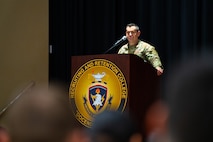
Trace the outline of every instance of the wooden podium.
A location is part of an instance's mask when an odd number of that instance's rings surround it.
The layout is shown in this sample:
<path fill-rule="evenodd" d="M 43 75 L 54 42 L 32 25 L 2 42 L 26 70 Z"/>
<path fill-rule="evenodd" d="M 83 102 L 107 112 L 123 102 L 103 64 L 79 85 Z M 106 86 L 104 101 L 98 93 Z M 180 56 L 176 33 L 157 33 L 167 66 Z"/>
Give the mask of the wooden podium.
<path fill-rule="evenodd" d="M 136 118 L 136 120 L 141 129 L 142 133 L 144 132 L 144 119 L 146 111 L 152 102 L 153 103 L 159 96 L 159 76 L 157 76 L 156 69 L 153 68 L 150 64 L 146 63 L 139 57 L 135 55 L 131 54 L 105 54 L 101 55 L 94 55 L 76 56 L 72 56 L 71 61 L 71 77 L 73 78 L 78 70 L 89 61 L 97 59 L 106 60 L 110 61 L 118 67 L 121 71 L 126 79 L 128 91 L 128 97 L 126 105 L 124 109 L 124 111 L 126 111 Z"/>

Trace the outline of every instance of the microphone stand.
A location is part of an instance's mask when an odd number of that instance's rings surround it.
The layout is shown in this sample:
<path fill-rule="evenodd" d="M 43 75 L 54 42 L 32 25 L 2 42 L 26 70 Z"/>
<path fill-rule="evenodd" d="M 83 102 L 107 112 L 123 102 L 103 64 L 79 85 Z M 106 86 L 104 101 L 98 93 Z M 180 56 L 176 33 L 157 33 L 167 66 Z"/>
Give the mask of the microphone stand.
<path fill-rule="evenodd" d="M 107 51 L 104 52 L 104 54 L 108 53 L 108 52 L 117 46 L 115 43 L 114 45 L 110 47 Z"/>
<path fill-rule="evenodd" d="M 0 117 L 4 114 L 7 109 L 13 104 L 27 91 L 35 85 L 35 83 L 36 82 L 32 81 L 17 95 L 8 105 L 7 103 L 7 106 L 2 109 L 0 113 Z"/>
<path fill-rule="evenodd" d="M 108 53 L 108 52 L 120 44 L 122 44 L 120 43 L 126 40 L 126 36 L 124 36 L 114 44 L 112 45 L 114 46 L 112 46 L 107 50 L 103 53 L 105 54 Z"/>

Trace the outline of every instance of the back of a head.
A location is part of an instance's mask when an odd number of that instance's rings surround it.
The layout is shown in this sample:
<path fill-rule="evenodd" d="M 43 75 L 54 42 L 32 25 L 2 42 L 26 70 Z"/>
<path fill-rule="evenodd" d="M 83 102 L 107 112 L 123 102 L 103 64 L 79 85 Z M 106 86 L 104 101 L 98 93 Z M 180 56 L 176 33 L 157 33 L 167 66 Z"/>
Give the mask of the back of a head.
<path fill-rule="evenodd" d="M 12 108 L 9 113 L 9 131 L 11 136 L 12 142 L 62 142 L 65 137 L 66 133 L 70 130 L 72 121 L 71 114 L 72 113 L 70 108 L 69 101 L 67 94 L 59 88 L 55 87 L 50 88 L 40 87 L 34 88 L 27 94 L 20 99 Z"/>
<path fill-rule="evenodd" d="M 212 84 L 213 78 L 213 58 L 203 58 L 201 59 L 194 59 L 184 63 L 179 66 L 172 71 L 167 78 L 166 89 L 165 94 L 166 92 L 166 101 L 168 105 L 169 111 L 169 132 L 173 142 L 192 142 L 209 141 L 213 141 L 213 137 L 211 135 L 211 129 L 213 126 L 213 88 Z"/>
<path fill-rule="evenodd" d="M 131 136 L 136 133 L 138 132 L 134 123 L 133 124 L 133 120 L 127 114 L 116 111 L 105 111 L 101 113 L 96 115 L 94 118 L 94 120 L 91 129 L 91 133 L 93 142 L 128 142 Z"/>

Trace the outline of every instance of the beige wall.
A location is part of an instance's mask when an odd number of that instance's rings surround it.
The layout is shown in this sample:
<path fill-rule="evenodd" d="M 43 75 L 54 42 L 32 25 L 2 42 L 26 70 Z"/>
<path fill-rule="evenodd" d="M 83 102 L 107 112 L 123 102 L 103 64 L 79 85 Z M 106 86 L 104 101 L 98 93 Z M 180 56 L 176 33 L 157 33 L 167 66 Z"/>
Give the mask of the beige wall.
<path fill-rule="evenodd" d="M 19 93 L 29 82 L 33 80 L 37 83 L 48 83 L 48 0 L 1 0 L 0 3 L 0 111 L 8 104 L 10 99 L 15 95 Z M 0 117 L 0 122 L 3 122 L 2 117 Z"/>

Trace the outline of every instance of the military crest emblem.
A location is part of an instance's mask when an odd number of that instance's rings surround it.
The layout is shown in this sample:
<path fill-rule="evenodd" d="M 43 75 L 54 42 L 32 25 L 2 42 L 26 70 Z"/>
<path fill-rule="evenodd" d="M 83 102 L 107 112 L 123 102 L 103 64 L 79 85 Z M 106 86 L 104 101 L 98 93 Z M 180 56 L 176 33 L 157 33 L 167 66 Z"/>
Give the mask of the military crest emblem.
<path fill-rule="evenodd" d="M 104 59 L 95 59 L 90 61 L 89 61 L 80 67 L 73 77 L 70 86 L 69 92 L 69 96 L 74 115 L 78 121 L 82 124 L 87 127 L 91 127 L 93 116 L 105 110 L 112 110 L 123 111 L 125 110 L 128 94 L 127 84 L 124 76 L 120 69 L 113 63 L 111 61 Z"/>
<path fill-rule="evenodd" d="M 89 96 L 90 104 L 93 109 L 98 112 L 98 110 L 99 112 L 104 105 L 106 100 L 107 90 L 108 89 L 102 86 L 96 85 L 98 86 L 94 86 L 89 89 L 89 94 L 90 94 Z"/>

